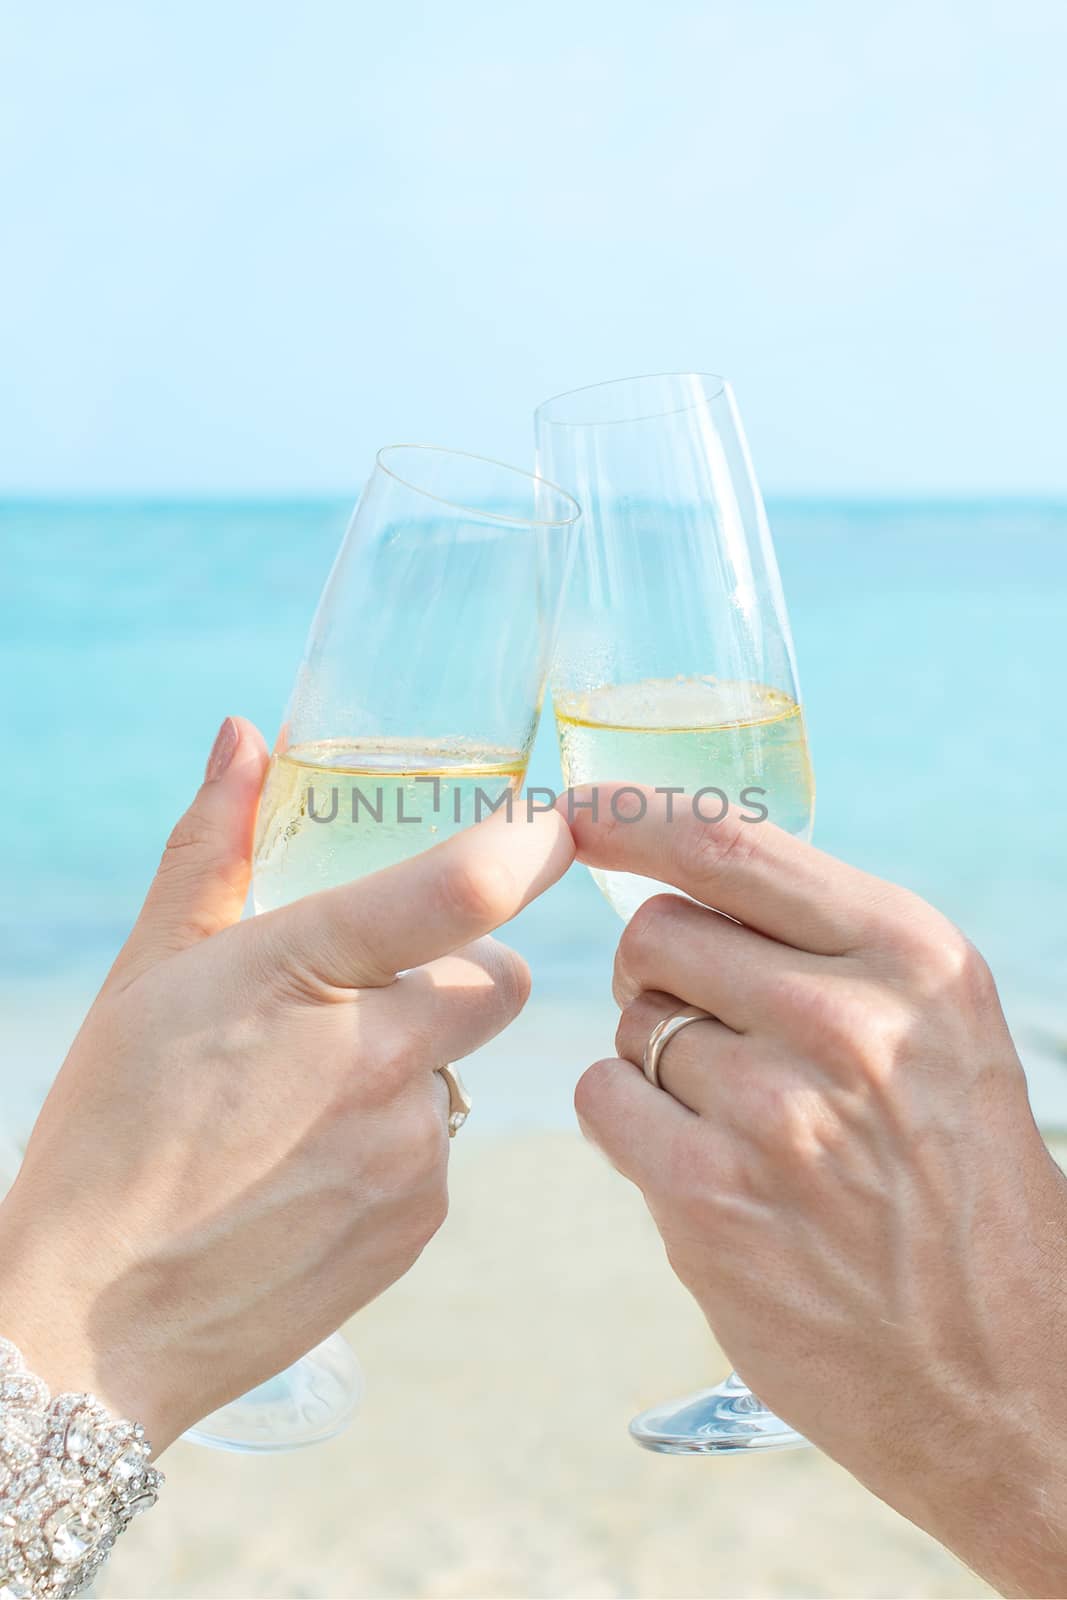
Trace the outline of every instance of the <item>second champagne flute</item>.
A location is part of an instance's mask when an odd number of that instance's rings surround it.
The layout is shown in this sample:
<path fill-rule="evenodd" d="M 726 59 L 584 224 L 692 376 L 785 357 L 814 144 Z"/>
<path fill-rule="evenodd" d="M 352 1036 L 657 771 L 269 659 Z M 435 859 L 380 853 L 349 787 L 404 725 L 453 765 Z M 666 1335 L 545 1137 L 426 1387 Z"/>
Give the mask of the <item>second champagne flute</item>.
<path fill-rule="evenodd" d="M 771 537 L 733 397 L 724 379 L 704 374 L 665 374 L 604 383 L 549 400 L 536 413 L 538 468 L 572 487 L 583 505 L 583 530 L 567 599 L 552 684 L 564 778 L 568 785 L 624 780 L 651 788 L 670 787 L 708 823 L 720 820 L 729 805 L 754 819 L 761 815 L 802 838 L 811 833 L 814 791 L 788 621 Z M 644 1413 L 630 1424 L 637 1443 L 670 1454 L 793 1446 L 805 1442 L 731 1374 L 723 1384 Z M 600 890 L 624 920 L 665 885 L 623 873 L 593 871 Z"/>
<path fill-rule="evenodd" d="M 537 727 L 580 508 L 568 494 L 534 475 L 476 456 L 428 446 L 396 445 L 381 450 L 324 590 L 264 785 L 254 850 L 253 898 L 258 913 L 404 860 L 481 819 L 521 787 Z M 286 1372 L 197 1425 L 193 1437 L 225 1448 L 279 1452 L 329 1438 L 350 1420 L 358 1394 L 358 1371 L 345 1340 L 337 1334 Z"/>

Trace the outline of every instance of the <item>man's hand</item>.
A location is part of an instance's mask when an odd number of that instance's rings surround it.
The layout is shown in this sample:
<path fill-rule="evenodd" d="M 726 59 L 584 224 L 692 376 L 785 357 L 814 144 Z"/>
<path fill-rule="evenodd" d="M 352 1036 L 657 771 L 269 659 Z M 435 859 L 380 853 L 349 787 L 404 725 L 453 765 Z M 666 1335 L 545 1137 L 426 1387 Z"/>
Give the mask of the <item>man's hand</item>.
<path fill-rule="evenodd" d="M 915 896 L 862 874 L 763 823 L 702 824 L 679 802 L 669 824 L 654 794 L 644 820 L 613 820 L 608 786 L 599 785 L 599 822 L 584 808 L 571 811 L 580 859 L 597 868 L 646 874 L 693 897 L 659 896 L 640 908 L 622 936 L 615 967 L 619 1058 L 593 1065 L 577 1085 L 576 1104 L 583 1129 L 646 1196 L 675 1270 L 699 1302 L 725 1350 L 760 1399 L 994 1583 L 1015 1594 L 1067 1595 L 1067 1288 L 1067 1184 L 1047 1153 L 1031 1115 L 1023 1075 L 985 962 L 952 925 Z M 685 1003 L 714 1015 L 681 1030 L 660 1057 L 662 1092 L 637 1070 L 652 1026 Z"/>

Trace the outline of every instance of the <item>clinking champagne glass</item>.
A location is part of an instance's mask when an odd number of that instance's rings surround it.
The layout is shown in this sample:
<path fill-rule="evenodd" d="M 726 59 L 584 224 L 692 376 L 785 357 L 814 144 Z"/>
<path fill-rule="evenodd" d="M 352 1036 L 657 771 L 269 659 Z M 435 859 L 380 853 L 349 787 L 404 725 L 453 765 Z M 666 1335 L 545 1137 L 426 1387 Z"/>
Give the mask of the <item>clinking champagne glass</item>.
<path fill-rule="evenodd" d="M 538 723 L 579 511 L 571 496 L 531 474 L 471 455 L 425 446 L 397 445 L 380 451 L 321 598 L 261 797 L 254 850 L 253 899 L 259 913 L 406 859 L 482 818 L 521 787 Z M 325 1440 L 345 1428 L 359 1400 L 359 1367 L 339 1333 L 267 1384 L 218 1411 L 191 1432 L 197 1441 L 235 1450 L 282 1451 Z"/>
<path fill-rule="evenodd" d="M 734 399 L 724 379 L 703 374 L 668 374 L 610 382 L 556 397 L 537 408 L 537 470 L 570 487 L 583 507 L 583 523 L 551 680 L 564 778 L 568 785 L 621 780 L 654 787 L 677 786 L 691 799 L 704 789 L 699 813 L 712 822 L 723 808 L 714 790 L 754 817 L 765 807 L 772 821 L 800 837 L 811 836 L 814 790 L 788 621 L 770 533 Z M 796 1446 L 807 1441 L 763 1406 L 735 1373 L 718 1386 L 657 1407 L 634 1419 L 630 1432 L 640 1445 L 671 1454 Z M 624 920 L 664 885 L 628 874 L 594 871 L 592 877 Z"/>

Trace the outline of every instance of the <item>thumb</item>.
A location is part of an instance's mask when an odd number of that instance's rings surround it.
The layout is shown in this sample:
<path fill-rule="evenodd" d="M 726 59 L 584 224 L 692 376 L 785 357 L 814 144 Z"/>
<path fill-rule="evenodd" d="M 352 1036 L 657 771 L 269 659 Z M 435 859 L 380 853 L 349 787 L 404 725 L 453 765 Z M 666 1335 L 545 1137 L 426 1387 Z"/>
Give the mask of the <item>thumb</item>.
<path fill-rule="evenodd" d="M 229 717 L 223 723 L 210 753 L 203 783 L 188 810 L 175 825 L 137 921 L 112 971 L 127 979 L 163 957 L 208 937 L 238 921 L 248 892 L 257 806 L 267 762 L 266 744 L 256 727 L 245 719 Z"/>

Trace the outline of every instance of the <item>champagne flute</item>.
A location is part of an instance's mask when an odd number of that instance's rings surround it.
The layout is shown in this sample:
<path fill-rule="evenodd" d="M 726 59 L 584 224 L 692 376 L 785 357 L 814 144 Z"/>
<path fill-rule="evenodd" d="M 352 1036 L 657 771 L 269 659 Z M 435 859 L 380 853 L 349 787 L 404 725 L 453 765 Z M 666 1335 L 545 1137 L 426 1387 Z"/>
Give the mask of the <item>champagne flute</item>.
<path fill-rule="evenodd" d="M 803 838 L 811 836 L 814 790 L 788 621 L 770 533 L 734 399 L 724 379 L 704 374 L 665 374 L 604 383 L 553 398 L 536 410 L 537 470 L 568 484 L 583 506 L 583 527 L 551 676 L 564 780 L 569 785 L 623 779 L 651 787 L 674 786 L 691 799 L 704 789 L 699 814 L 713 821 L 725 804 L 766 809 L 772 821 Z M 793 1446 L 807 1442 L 763 1406 L 735 1373 L 721 1385 L 647 1411 L 630 1423 L 634 1440 L 652 1450 L 681 1454 Z M 593 871 L 598 887 L 624 920 L 664 885 L 629 874 Z"/>
<path fill-rule="evenodd" d="M 480 457 L 428 446 L 398 445 L 380 450 L 322 595 L 262 792 L 254 847 L 253 902 L 259 913 L 410 857 L 505 805 L 522 784 L 539 718 L 580 508 L 568 494 L 532 474 Z M 212 1415 L 191 1432 L 199 1442 L 245 1451 L 283 1451 L 327 1439 L 345 1428 L 359 1399 L 359 1370 L 347 1342 L 337 1333 L 282 1374 Z"/>

